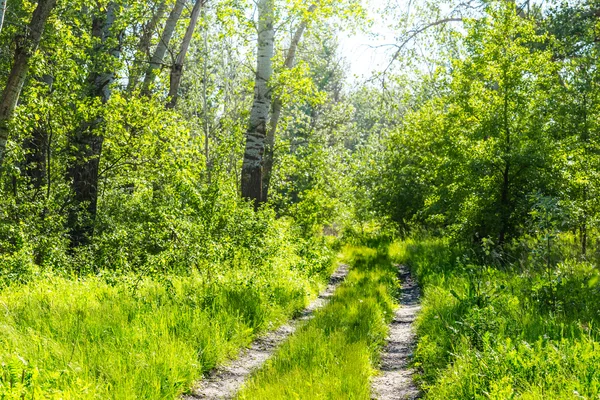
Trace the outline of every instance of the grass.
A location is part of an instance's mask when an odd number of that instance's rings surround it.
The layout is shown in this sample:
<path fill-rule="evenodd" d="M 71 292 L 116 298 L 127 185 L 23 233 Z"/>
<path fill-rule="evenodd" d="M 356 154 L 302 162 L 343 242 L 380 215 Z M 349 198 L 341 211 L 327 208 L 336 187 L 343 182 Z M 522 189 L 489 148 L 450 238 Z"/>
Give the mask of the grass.
<path fill-rule="evenodd" d="M 388 325 L 392 318 L 398 286 L 396 269 L 387 258 L 387 246 L 382 246 L 377 249 L 362 247 L 345 247 L 346 260 L 352 268 L 346 280 L 337 290 L 329 304 L 317 312 L 314 319 L 299 329 L 252 378 L 238 395 L 239 400 L 262 399 L 370 399 L 370 379 L 374 375 L 379 353 L 387 335 Z"/>
<path fill-rule="evenodd" d="M 286 342 L 266 365 L 252 376 L 238 396 L 239 400 L 262 399 L 370 399 L 370 385 L 393 313 L 398 286 L 394 262 L 409 264 L 423 287 L 422 311 L 417 321 L 418 344 L 414 359 L 421 385 L 429 399 L 587 399 L 600 398 L 600 290 L 598 270 L 589 263 L 568 261 L 556 265 L 552 271 L 509 266 L 502 269 L 487 267 L 471 260 L 444 240 L 408 240 L 387 245 L 371 241 L 371 247 L 351 246 L 344 248 L 344 260 L 353 268 L 328 305 Z M 260 332 L 272 329 L 301 309 L 322 286 L 333 265 L 322 249 L 310 251 L 316 259 L 303 258 L 289 249 L 278 253 L 260 266 L 240 259 L 235 268 L 214 268 L 210 274 L 169 275 L 158 278 L 127 275 L 117 277 L 100 275 L 77 279 L 49 275 L 25 285 L 14 285 L 0 291 L 0 399 L 46 398 L 53 399 L 153 399 L 174 398 L 187 391 L 200 376 L 234 355 Z"/>
<path fill-rule="evenodd" d="M 54 276 L 47 276 L 26 285 L 9 287 L 0 292 L 0 399 L 48 398 L 55 399 L 173 399 L 189 389 L 202 374 L 234 355 L 258 333 L 275 327 L 305 306 L 311 296 L 318 292 L 332 268 L 331 258 L 323 254 L 321 248 L 320 258 L 304 260 L 286 251 L 258 266 L 249 262 L 241 262 L 233 268 L 215 269 L 210 275 L 195 273 L 184 276 L 141 277 L 136 275 L 120 276 L 116 279 L 99 276 L 76 279 Z"/>
<path fill-rule="evenodd" d="M 410 264 L 424 289 L 422 311 L 417 321 L 418 345 L 415 356 L 416 364 L 421 371 L 420 383 L 426 391 L 426 399 L 591 399 L 600 397 L 600 290 L 597 270 L 587 263 L 570 261 L 558 265 L 551 272 L 510 266 L 500 270 L 472 262 L 443 240 L 408 241 L 394 244 L 390 252 L 396 260 Z"/>

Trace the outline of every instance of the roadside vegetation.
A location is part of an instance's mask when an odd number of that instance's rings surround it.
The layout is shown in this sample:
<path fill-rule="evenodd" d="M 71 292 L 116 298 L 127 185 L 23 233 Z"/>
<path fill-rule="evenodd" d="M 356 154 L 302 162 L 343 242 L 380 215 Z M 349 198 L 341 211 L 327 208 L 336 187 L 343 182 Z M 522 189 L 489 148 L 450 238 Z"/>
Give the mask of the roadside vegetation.
<path fill-rule="evenodd" d="M 550 269 L 521 268 L 517 263 L 499 268 L 480 259 L 465 256 L 465 251 L 441 239 L 405 240 L 394 245 L 393 252 L 399 260 L 411 266 L 423 288 L 422 311 L 417 321 L 418 344 L 414 365 L 421 370 L 420 382 L 430 399 L 461 399 L 480 398 L 503 399 L 517 398 L 530 399 L 551 399 L 597 398 L 600 394 L 600 333 L 597 328 L 600 321 L 600 291 L 597 284 L 600 275 L 591 263 L 566 260 Z"/>
<path fill-rule="evenodd" d="M 600 109 L 598 55 L 598 1 L 552 2 L 490 2 L 463 19 L 465 31 L 438 43 L 443 55 L 421 87 L 421 94 L 398 125 L 390 129 L 380 148 L 370 152 L 369 159 L 376 168 L 364 168 L 365 193 L 375 213 L 397 231 L 402 239 L 392 250 L 400 261 L 411 266 L 423 289 L 422 311 L 417 321 L 418 344 L 414 362 L 426 399 L 591 399 L 600 396 L 600 334 L 599 215 Z"/>
<path fill-rule="evenodd" d="M 56 273 L 49 273 L 26 285 L 16 285 L 0 293 L 0 398 L 10 399 L 31 398 L 116 398 L 120 399 L 173 398 L 188 390 L 202 375 L 227 359 L 233 357 L 259 333 L 275 328 L 306 306 L 308 301 L 322 288 L 334 266 L 332 262 L 333 252 L 327 249 L 323 241 L 304 242 L 284 223 L 272 227 L 271 239 L 260 259 L 252 257 L 246 252 L 238 251 L 230 262 L 183 274 L 168 273 L 148 276 L 130 273 L 118 274 L 108 272 L 76 279 Z"/>
<path fill-rule="evenodd" d="M 274 57 L 269 83 L 278 81 L 276 94 L 266 100 L 280 107 L 281 120 L 269 132 L 276 144 L 260 151 L 271 155 L 272 173 L 247 185 L 242 182 L 247 140 L 254 133 L 253 87 L 266 84 L 255 82 L 258 59 L 255 3 L 220 0 L 102 0 L 98 1 L 0 0 L 0 207 L 0 398 L 113 399 L 173 399 L 190 390 L 204 374 L 235 355 L 259 334 L 274 329 L 307 305 L 333 271 L 339 233 L 352 218 L 348 205 L 349 179 L 342 179 L 358 141 L 351 113 L 330 113 L 326 110 L 349 107 L 340 92 L 345 80 L 337 42 L 328 20 L 340 15 L 352 25 L 362 17 L 359 2 L 323 1 L 316 10 L 300 2 L 259 1 L 261 17 L 272 18 L 277 30 L 270 51 Z M 298 56 L 291 53 L 289 36 L 300 30 L 296 43 Z"/>

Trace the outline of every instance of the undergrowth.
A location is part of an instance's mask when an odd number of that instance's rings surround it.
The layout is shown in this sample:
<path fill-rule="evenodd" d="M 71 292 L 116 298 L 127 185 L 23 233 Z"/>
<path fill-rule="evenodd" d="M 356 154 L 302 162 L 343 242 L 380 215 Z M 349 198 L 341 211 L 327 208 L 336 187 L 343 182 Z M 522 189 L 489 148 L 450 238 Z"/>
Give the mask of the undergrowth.
<path fill-rule="evenodd" d="M 391 251 L 392 257 L 411 266 L 424 290 L 421 313 L 417 321 L 418 345 L 415 356 L 415 364 L 421 371 L 420 381 L 428 399 L 591 399 L 600 397 L 600 289 L 597 270 L 589 264 L 580 262 L 562 262 L 551 272 L 508 266 L 502 269 L 482 266 L 468 260 L 444 240 L 407 241 L 393 244 Z"/>
<path fill-rule="evenodd" d="M 152 399 L 175 398 L 190 388 L 203 374 L 234 355 L 260 332 L 274 328 L 295 313 L 304 308 L 309 300 L 323 285 L 332 268 L 332 253 L 321 239 L 302 240 L 285 226 L 275 226 L 278 239 L 269 246 L 261 261 L 241 250 L 230 256 L 229 262 L 180 274 L 175 273 L 151 275 L 133 272 L 116 275 L 108 271 L 77 278 L 49 272 L 38 279 L 0 291 L 0 399 L 46 398 L 53 399 Z"/>
<path fill-rule="evenodd" d="M 246 385 L 237 399 L 370 399 L 370 379 L 375 372 L 379 353 L 384 343 L 393 314 L 398 287 L 397 270 L 389 261 L 387 254 L 387 246 L 380 246 L 377 250 L 365 247 L 346 247 L 345 252 L 346 261 L 352 268 L 344 283 L 337 289 L 330 303 L 316 313 L 315 318 L 299 329 Z"/>

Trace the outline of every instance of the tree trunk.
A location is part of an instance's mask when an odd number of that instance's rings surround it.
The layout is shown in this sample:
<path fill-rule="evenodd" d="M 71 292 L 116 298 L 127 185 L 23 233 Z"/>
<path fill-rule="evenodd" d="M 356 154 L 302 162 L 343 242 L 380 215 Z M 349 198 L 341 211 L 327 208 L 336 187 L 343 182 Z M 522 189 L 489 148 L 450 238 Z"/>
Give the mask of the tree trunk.
<path fill-rule="evenodd" d="M 282 113 L 283 104 L 280 95 L 273 99 L 272 112 L 266 139 L 264 162 L 263 175 L 262 202 L 268 201 L 268 195 L 270 186 L 272 170 L 274 161 L 274 152 L 275 138 L 279 121 Z M 298 45 L 307 27 L 307 21 L 303 20 L 300 24 L 294 35 L 287 53 L 284 64 L 284 68 L 289 69 L 293 68 Z M 313 5 L 308 9 L 310 13 L 314 12 L 317 6 Z"/>
<path fill-rule="evenodd" d="M 40 0 L 34 12 L 30 23 L 24 35 L 17 41 L 13 66 L 11 70 L 4 90 L 0 99 L 0 168 L 3 162 L 9 130 L 8 124 L 14 113 L 23 86 L 26 79 L 29 67 L 29 62 L 39 45 L 43 31 L 50 13 L 55 6 L 57 0 Z"/>
<path fill-rule="evenodd" d="M 529 1 L 526 1 L 523 5 L 519 6 L 516 1 L 517 0 L 507 0 L 507 3 L 513 6 L 514 7 L 516 12 L 519 17 L 526 18 L 528 14 L 530 6 Z"/>
<path fill-rule="evenodd" d="M 208 40 L 208 27 L 205 25 L 203 32 L 203 49 L 204 53 L 203 58 L 203 83 L 202 81 L 203 91 L 202 95 L 203 99 L 204 139 L 205 165 L 207 173 L 207 181 L 210 186 L 212 179 L 212 165 L 210 157 L 210 123 L 208 113 L 208 57 L 209 53 Z"/>
<path fill-rule="evenodd" d="M 584 211 L 580 228 L 581 238 L 581 255 L 585 258 L 587 254 L 588 238 L 588 215 L 592 214 L 589 209 L 588 204 L 588 189 L 590 185 L 589 183 L 584 183 L 582 196 L 582 200 Z M 583 120 L 582 139 L 585 158 L 589 161 L 590 139 L 590 126 L 588 116 L 588 99 L 584 91 L 582 100 L 583 110 Z"/>
<path fill-rule="evenodd" d="M 200 12 L 205 3 L 205 0 L 196 0 L 195 4 L 190 17 L 190 22 L 188 26 L 182 42 L 181 47 L 175 62 L 171 69 L 170 80 L 169 98 L 170 98 L 167 108 L 174 108 L 178 99 L 178 93 L 183 73 L 184 62 L 200 15 Z"/>
<path fill-rule="evenodd" d="M 23 145 L 25 152 L 25 162 L 24 175 L 29 179 L 29 183 L 33 189 L 37 192 L 46 184 L 47 164 L 47 151 L 49 138 L 48 131 L 40 124 L 35 127 L 32 133 L 32 135 L 25 140 Z"/>
<path fill-rule="evenodd" d="M 100 112 L 92 120 L 84 121 L 70 139 L 70 146 L 74 150 L 73 161 L 68 170 L 70 176 L 72 180 L 73 204 L 69 213 L 69 221 L 71 248 L 75 248 L 89 243 L 92 236 L 97 210 L 99 166 L 104 138 L 102 134 L 104 118 Z M 107 43 L 116 18 L 116 11 L 118 7 L 114 3 L 110 3 L 106 14 L 102 16 L 95 16 L 93 20 L 92 36 L 101 40 L 94 50 L 94 66 L 88 78 L 89 98 L 100 98 L 103 104 L 108 102 L 112 94 L 111 86 L 115 79 L 114 65 L 107 66 L 104 54 L 108 54 L 113 59 L 119 59 L 121 38 L 119 38 L 117 47 L 108 48 Z"/>
<path fill-rule="evenodd" d="M 50 121 L 46 120 L 35 124 L 32 134 L 24 140 L 23 147 L 25 155 L 25 164 L 23 170 L 24 175 L 28 178 L 30 186 L 35 190 L 37 194 L 48 181 L 48 169 L 49 149 L 51 137 L 50 132 Z M 48 86 L 48 92 L 51 93 L 55 78 L 51 75 L 46 75 L 38 79 L 43 82 Z"/>
<path fill-rule="evenodd" d="M 164 58 L 168 50 L 168 47 L 173 35 L 182 12 L 185 4 L 185 0 L 177 0 L 172 11 L 167 19 L 162 35 L 148 66 L 143 85 L 142 93 L 149 95 L 151 91 L 151 87 L 155 80 L 157 75 L 157 70 L 159 70 L 164 62 Z"/>
<path fill-rule="evenodd" d="M 6 15 L 7 0 L 0 0 L 0 33 L 1 31 L 4 23 L 5 13 Z"/>
<path fill-rule="evenodd" d="M 584 258 L 585 258 L 587 254 L 588 238 L 588 231 L 586 222 L 584 221 L 580 227 L 581 241 L 581 253 Z"/>
<path fill-rule="evenodd" d="M 144 31 L 137 46 L 138 54 L 142 53 L 146 57 L 145 60 L 150 60 L 150 47 L 152 38 L 157 27 L 166 12 L 167 7 L 166 0 L 162 0 L 158 6 L 151 19 L 144 27 Z M 128 86 L 127 90 L 130 92 L 136 88 L 143 67 L 138 65 L 134 65 L 128 80 Z M 142 60 L 135 60 L 140 64 Z"/>
<path fill-rule="evenodd" d="M 257 67 L 255 81 L 255 92 L 253 105 L 251 111 L 248 130 L 246 134 L 246 141 L 241 178 L 242 197 L 249 200 L 253 201 L 255 209 L 259 207 L 262 198 L 263 178 L 262 180 L 263 159 L 268 120 L 271 103 L 271 91 L 268 85 L 273 71 L 272 64 L 272 59 L 274 55 L 274 29 L 273 25 L 274 15 L 274 0 L 260 0 L 258 4 L 258 34 Z"/>
<path fill-rule="evenodd" d="M 507 161 L 503 173 L 503 179 L 501 191 L 500 208 L 500 230 L 499 234 L 498 243 L 502 247 L 505 243 L 510 221 L 510 178 L 510 165 Z"/>
<path fill-rule="evenodd" d="M 145 25 L 143 35 L 142 35 L 138 44 L 138 50 L 146 55 L 149 60 L 150 56 L 150 51 L 151 41 L 159 23 L 162 19 L 165 14 L 167 9 L 167 5 L 166 0 L 162 0 L 158 6 L 152 17 L 150 21 Z"/>

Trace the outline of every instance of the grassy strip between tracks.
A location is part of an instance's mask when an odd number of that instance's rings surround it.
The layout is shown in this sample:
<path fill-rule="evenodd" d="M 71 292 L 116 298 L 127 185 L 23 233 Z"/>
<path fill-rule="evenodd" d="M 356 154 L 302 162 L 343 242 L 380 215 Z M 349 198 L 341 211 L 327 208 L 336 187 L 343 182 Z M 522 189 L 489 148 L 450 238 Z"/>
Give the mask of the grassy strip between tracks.
<path fill-rule="evenodd" d="M 376 249 L 364 247 L 346 247 L 344 251 L 345 261 L 352 266 L 347 279 L 337 290 L 330 303 L 316 313 L 315 318 L 301 328 L 281 347 L 273 358 L 253 376 L 238 396 L 239 399 L 370 399 L 370 380 L 375 371 L 380 351 L 385 342 L 389 323 L 393 317 L 398 288 L 397 268 L 391 264 L 386 245 Z"/>

